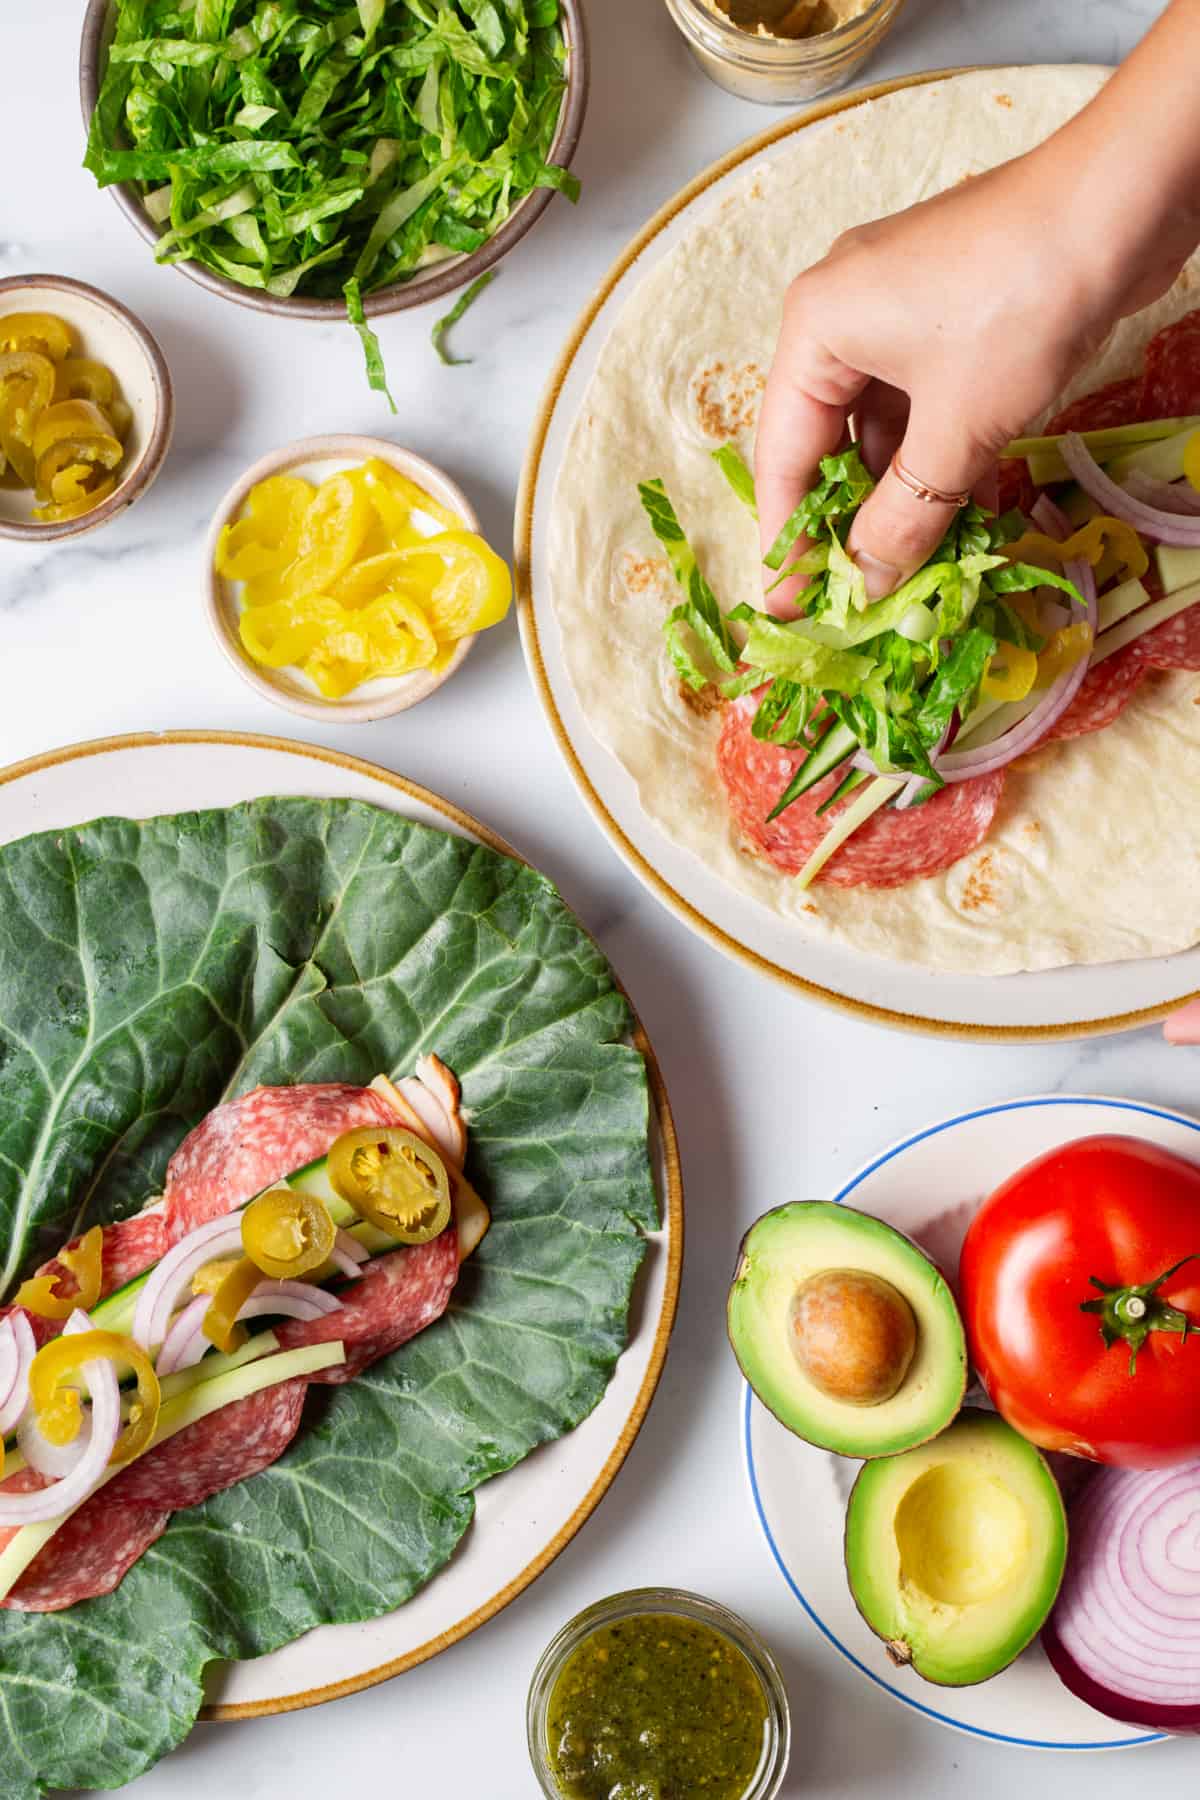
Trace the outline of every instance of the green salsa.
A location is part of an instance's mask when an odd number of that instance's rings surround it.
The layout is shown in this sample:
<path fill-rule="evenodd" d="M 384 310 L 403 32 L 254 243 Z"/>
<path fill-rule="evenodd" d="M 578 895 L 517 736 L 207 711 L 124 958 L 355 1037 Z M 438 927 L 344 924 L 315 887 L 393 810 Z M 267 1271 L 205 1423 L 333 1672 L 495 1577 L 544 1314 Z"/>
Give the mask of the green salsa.
<path fill-rule="evenodd" d="M 591 1632 L 565 1662 L 550 1696 L 547 1717 L 547 1746 L 550 1768 L 567 1800 L 743 1800 L 762 1762 L 768 1714 L 762 1683 L 744 1654 L 713 1626 L 673 1614 L 641 1614 L 604 1625 Z"/>

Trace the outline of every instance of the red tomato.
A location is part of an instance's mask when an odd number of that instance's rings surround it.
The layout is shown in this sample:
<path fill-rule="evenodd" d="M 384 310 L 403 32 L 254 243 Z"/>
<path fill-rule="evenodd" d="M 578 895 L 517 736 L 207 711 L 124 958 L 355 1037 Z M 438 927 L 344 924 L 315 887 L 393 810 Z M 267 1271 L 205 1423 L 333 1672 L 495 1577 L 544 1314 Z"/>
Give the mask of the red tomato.
<path fill-rule="evenodd" d="M 1013 1176 L 981 1206 L 966 1236 L 960 1263 L 960 1284 L 972 1362 L 996 1408 L 1015 1429 L 1041 1447 L 1135 1469 L 1168 1466 L 1200 1457 L 1200 1261 L 1188 1260 L 1200 1253 L 1200 1168 L 1151 1145 L 1113 1135 L 1077 1141 L 1042 1157 Z M 1180 1261 L 1184 1266 L 1154 1287 Z"/>

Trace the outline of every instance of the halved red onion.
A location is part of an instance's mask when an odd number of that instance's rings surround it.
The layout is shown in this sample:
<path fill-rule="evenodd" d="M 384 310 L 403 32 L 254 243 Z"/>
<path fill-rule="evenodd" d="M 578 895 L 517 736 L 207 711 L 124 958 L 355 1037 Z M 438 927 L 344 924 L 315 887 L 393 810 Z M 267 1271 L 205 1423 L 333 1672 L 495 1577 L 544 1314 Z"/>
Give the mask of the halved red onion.
<path fill-rule="evenodd" d="M 56 1519 L 75 1508 L 102 1483 L 121 1428 L 120 1388 L 113 1363 L 108 1358 L 96 1358 L 84 1364 L 81 1372 L 91 1398 L 90 1432 L 86 1445 L 68 1473 L 38 1492 L 17 1494 L 0 1492 L 0 1527 L 17 1527 Z M 77 1312 L 72 1319 L 82 1316 L 86 1323 L 74 1326 L 75 1331 L 91 1329 L 91 1322 Z"/>
<path fill-rule="evenodd" d="M 7 1376 L 7 1387 L 4 1378 L 0 1379 L 0 1433 L 0 1439 L 13 1430 L 25 1409 L 28 1398 L 28 1381 L 29 1369 L 37 1350 L 36 1339 L 27 1317 L 20 1308 L 0 1323 L 0 1341 L 6 1346 L 11 1345 L 11 1351 L 5 1349 L 4 1369 Z"/>
<path fill-rule="evenodd" d="M 239 1321 L 269 1314 L 309 1322 L 341 1310 L 342 1302 L 325 1290 L 300 1281 L 283 1280 L 262 1282 L 238 1313 Z"/>
<path fill-rule="evenodd" d="M 1063 1588 L 1043 1634 L 1043 1645 L 1055 1671 L 1071 1692 L 1108 1717 L 1153 1729 L 1182 1733 L 1200 1732 L 1200 1463 L 1153 1471 L 1104 1470 L 1092 1478 L 1070 1510 L 1071 1542 Z"/>
<path fill-rule="evenodd" d="M 1110 478 L 1095 460 L 1078 434 L 1070 433 L 1062 438 L 1061 451 L 1065 464 L 1079 485 L 1111 515 L 1132 525 L 1138 530 L 1165 544 L 1186 547 L 1200 547 L 1200 518 L 1169 511 L 1138 499 Z"/>
<path fill-rule="evenodd" d="M 1138 471 L 1132 471 L 1121 484 L 1127 493 L 1136 500 L 1167 512 L 1188 515 L 1200 515 L 1200 493 L 1187 482 L 1170 483 L 1157 480 Z"/>
<path fill-rule="evenodd" d="M 209 1221 L 187 1235 L 166 1254 L 150 1276 L 138 1299 L 132 1323 L 132 1336 L 148 1350 L 155 1351 L 165 1342 L 173 1314 L 182 1297 L 189 1292 L 194 1276 L 209 1261 L 241 1252 L 241 1216 L 235 1213 Z"/>
<path fill-rule="evenodd" d="M 203 1322 L 212 1299 L 211 1294 L 199 1294 L 187 1303 L 172 1321 L 158 1354 L 155 1365 L 157 1375 L 161 1378 L 197 1364 L 213 1345 L 203 1332 Z"/>

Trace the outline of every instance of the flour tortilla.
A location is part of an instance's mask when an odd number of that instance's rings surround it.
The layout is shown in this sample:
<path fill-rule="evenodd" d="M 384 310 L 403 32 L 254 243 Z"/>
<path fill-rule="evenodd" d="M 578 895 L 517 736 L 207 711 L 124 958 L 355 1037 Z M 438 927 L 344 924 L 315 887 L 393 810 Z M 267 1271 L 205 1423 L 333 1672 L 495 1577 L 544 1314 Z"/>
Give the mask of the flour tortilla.
<path fill-rule="evenodd" d="M 644 810 L 663 832 L 736 888 L 793 923 L 807 937 L 938 970 L 994 974 L 1166 954 L 1200 941 L 1200 676 L 1180 673 L 1148 677 L 1124 714 L 1106 731 L 1039 751 L 1010 772 L 1001 810 L 985 844 L 940 875 L 891 890 L 812 888 L 806 891 L 747 851 L 736 832 L 714 762 L 720 709 L 685 695 L 661 645 L 662 617 L 678 595 L 637 499 L 637 481 L 661 475 L 721 603 L 762 603 L 756 529 L 708 454 L 729 440 L 751 459 L 759 406 L 789 280 L 847 229 L 925 198 L 1034 146 L 1084 105 L 1108 77 L 1097 67 L 985 70 L 893 94 L 812 125 L 771 160 L 751 169 L 643 282 L 622 313 L 601 355 L 567 447 L 553 502 L 547 563 L 571 681 L 593 732 L 632 775 Z M 1164 324 L 1200 302 L 1199 258 L 1160 303 L 1121 325 L 1063 400 L 1138 369 L 1145 342 Z"/>

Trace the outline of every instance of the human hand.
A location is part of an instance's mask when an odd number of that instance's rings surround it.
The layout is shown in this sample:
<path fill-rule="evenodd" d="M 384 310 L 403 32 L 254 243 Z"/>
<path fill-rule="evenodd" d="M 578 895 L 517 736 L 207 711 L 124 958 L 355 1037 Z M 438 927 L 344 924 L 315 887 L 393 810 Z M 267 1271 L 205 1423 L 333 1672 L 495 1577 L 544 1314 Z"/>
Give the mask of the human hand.
<path fill-rule="evenodd" d="M 1094 354 L 1117 319 L 1149 303 L 1169 287 L 1191 246 L 1150 232 L 1145 208 L 1122 237 L 1107 196 L 1092 203 L 1073 172 L 1092 152 L 1085 127 L 1077 124 L 1031 153 L 906 211 L 846 233 L 825 258 L 792 282 L 758 430 L 756 477 L 764 553 L 817 475 L 819 460 L 845 441 L 852 425 L 879 485 L 858 514 L 849 542 L 872 599 L 886 594 L 930 556 L 954 515 L 955 504 L 920 499 L 904 485 L 890 462 L 894 451 L 915 480 L 951 495 L 975 490 L 989 478 L 1000 449 L 1056 398 L 1072 375 Z M 799 582 L 775 588 L 765 603 L 780 616 L 794 616 Z"/>

